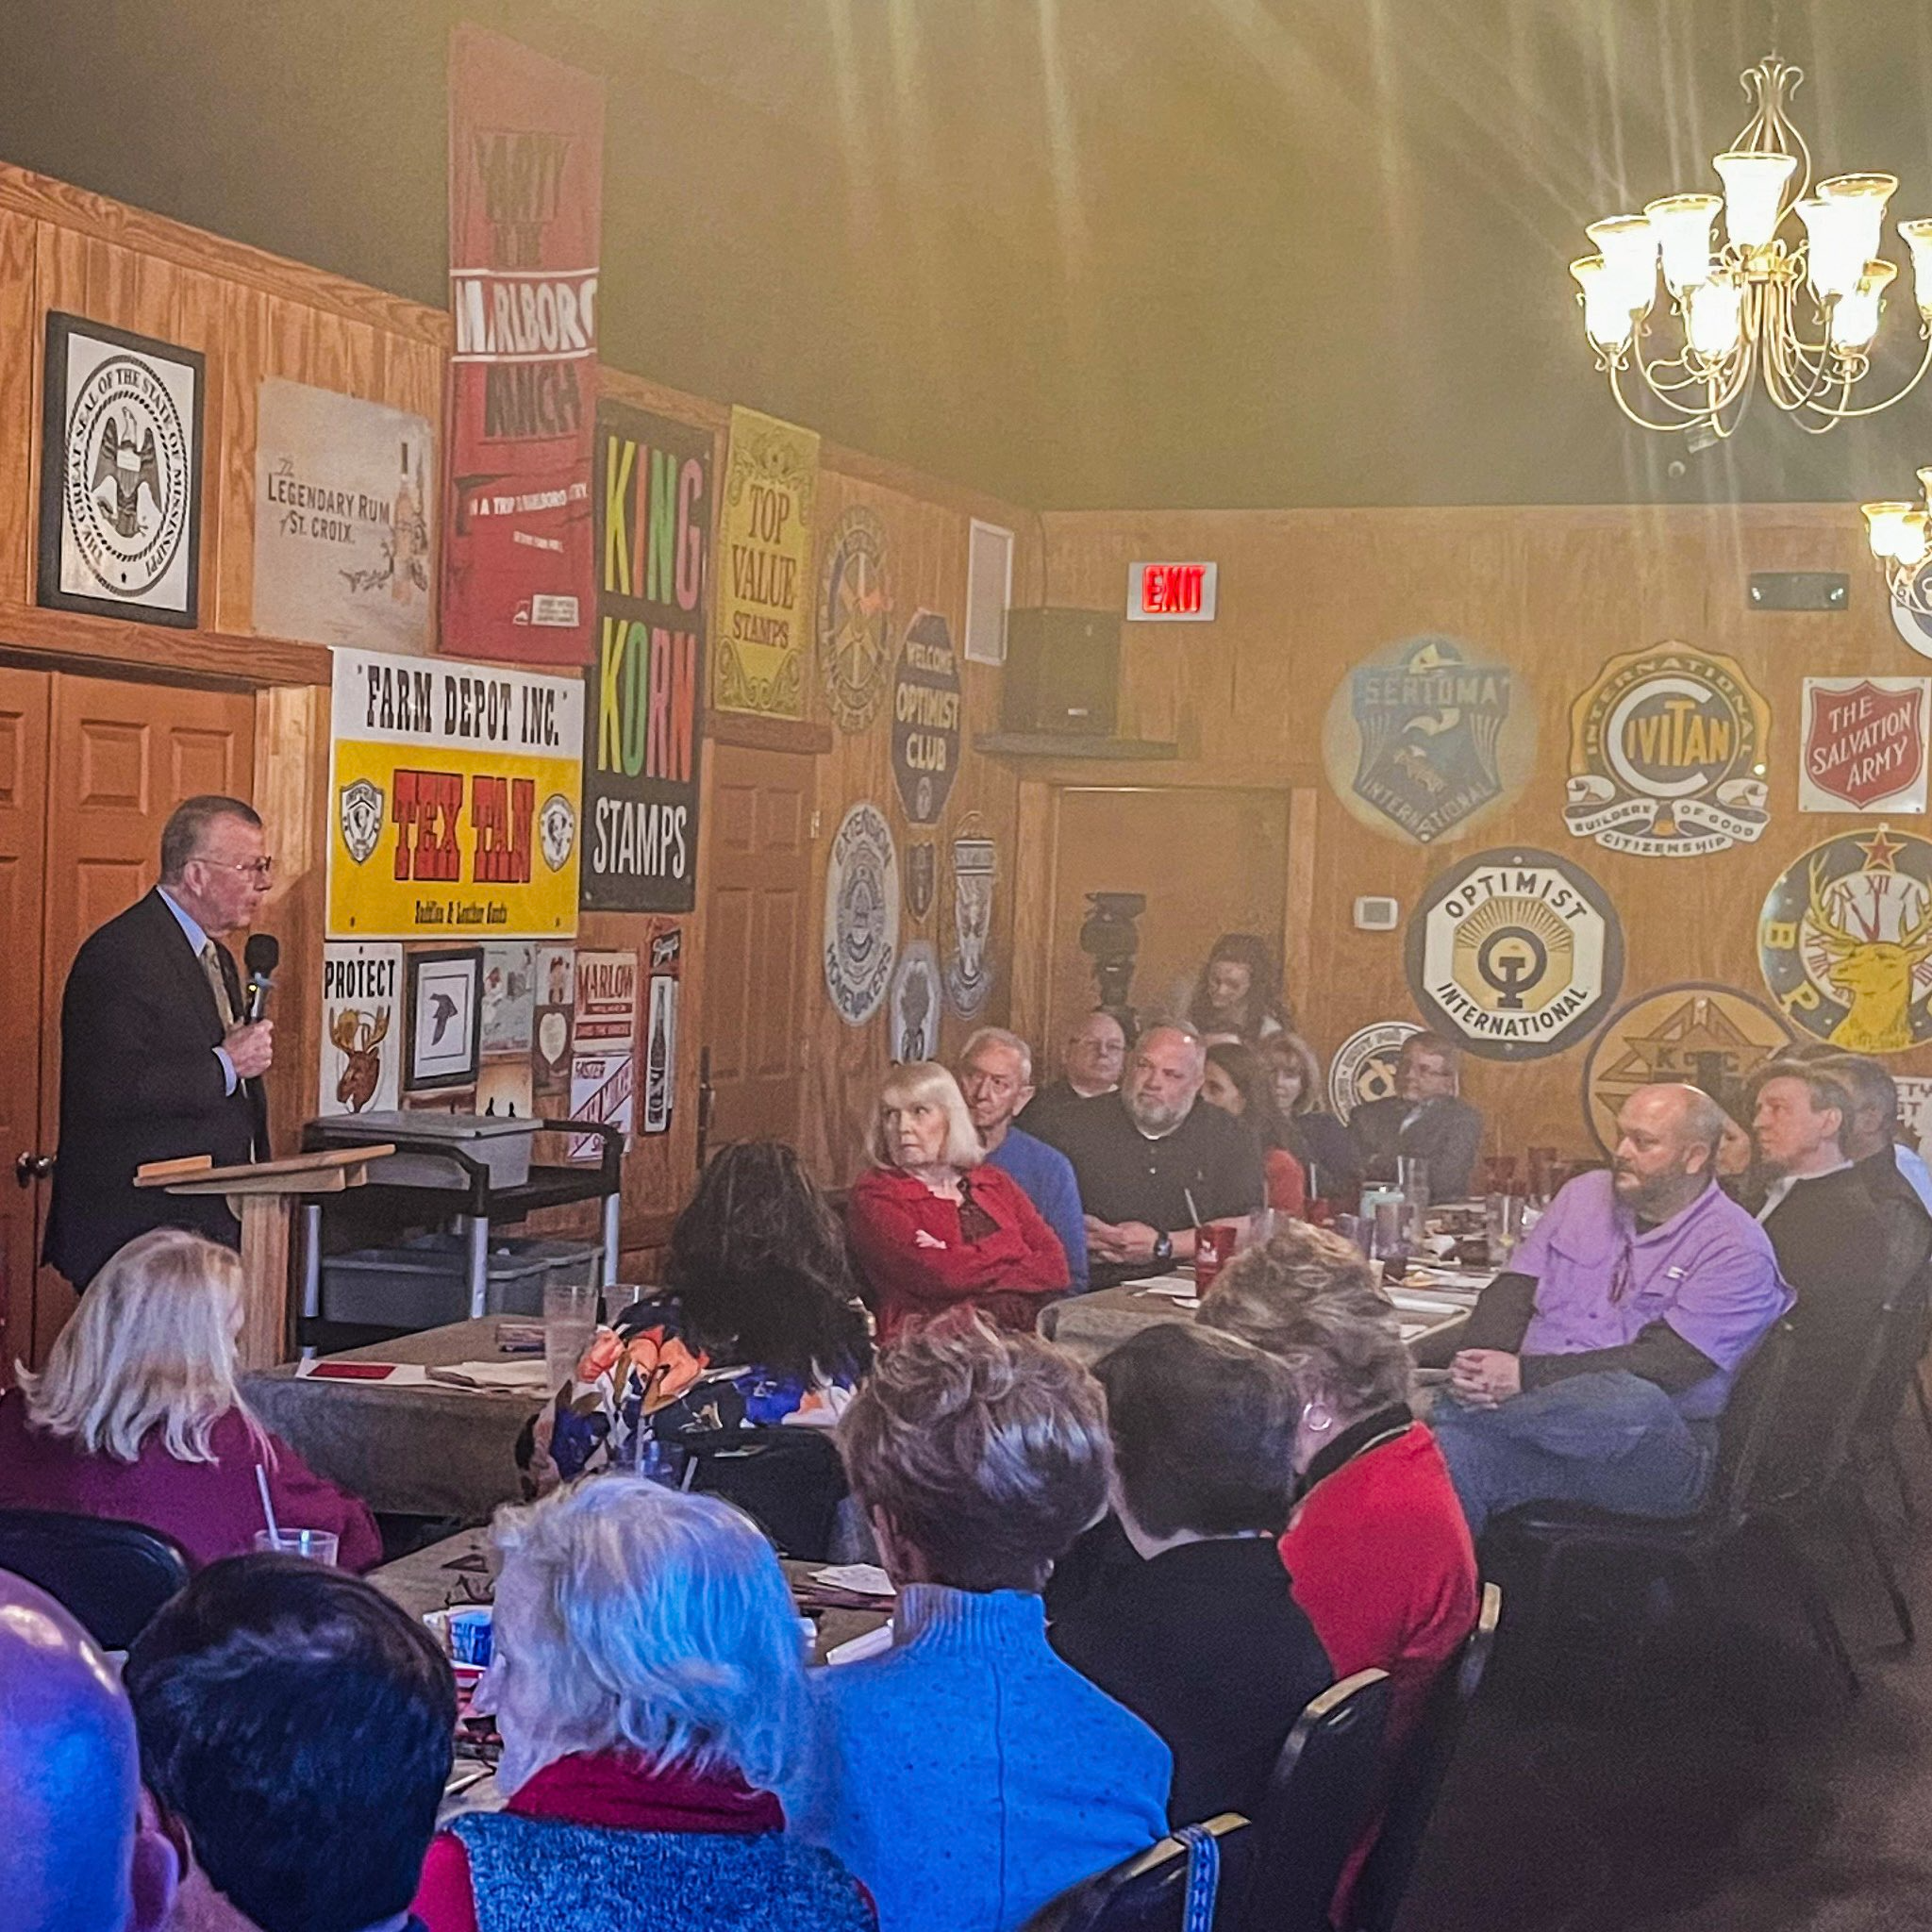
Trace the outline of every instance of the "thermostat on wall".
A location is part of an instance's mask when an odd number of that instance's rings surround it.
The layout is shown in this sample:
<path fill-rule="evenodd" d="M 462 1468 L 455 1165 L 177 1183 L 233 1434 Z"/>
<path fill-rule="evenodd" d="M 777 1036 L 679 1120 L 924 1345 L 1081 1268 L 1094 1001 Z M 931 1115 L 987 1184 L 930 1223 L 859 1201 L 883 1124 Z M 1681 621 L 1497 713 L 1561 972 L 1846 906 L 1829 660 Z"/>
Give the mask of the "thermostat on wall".
<path fill-rule="evenodd" d="M 1358 930 L 1382 932 L 1395 930 L 1400 915 L 1399 904 L 1394 898 L 1383 896 L 1358 896 L 1354 903 L 1354 924 Z"/>

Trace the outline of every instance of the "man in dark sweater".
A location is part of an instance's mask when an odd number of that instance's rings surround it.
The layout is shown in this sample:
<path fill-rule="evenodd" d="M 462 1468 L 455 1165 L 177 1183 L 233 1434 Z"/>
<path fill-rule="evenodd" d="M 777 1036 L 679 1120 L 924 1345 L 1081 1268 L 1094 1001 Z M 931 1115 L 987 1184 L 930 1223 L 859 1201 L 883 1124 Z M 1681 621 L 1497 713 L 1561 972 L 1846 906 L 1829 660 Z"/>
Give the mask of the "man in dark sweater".
<path fill-rule="evenodd" d="M 1176 1026 L 1151 1028 L 1136 1044 L 1118 1095 L 1090 1099 L 1061 1125 L 1055 1142 L 1072 1162 L 1084 1204 L 1092 1285 L 1099 1288 L 1162 1273 L 1194 1258 L 1196 1226 L 1220 1220 L 1239 1221 L 1258 1211 L 1266 1199 L 1262 1155 L 1257 1137 L 1241 1120 L 1199 1100 L 1207 1064 L 1205 1048 L 1193 1034 Z"/>
<path fill-rule="evenodd" d="M 1717 1103 L 1690 1086 L 1659 1085 L 1636 1089 L 1619 1114 L 1613 1172 L 1582 1174 L 1561 1190 L 1506 1271 L 1483 1292 L 1431 1421 L 1473 1532 L 1479 1536 L 1491 1513 L 1532 1501 L 1569 1500 L 1636 1514 L 1681 1515 L 1702 1498 L 1715 1457 L 1716 1424 L 1737 1370 L 1791 1301 L 1764 1232 L 1714 1185 L 1714 1159 L 1724 1119 Z"/>
<path fill-rule="evenodd" d="M 1449 1042 L 1434 1034 L 1414 1034 L 1405 1041 L 1397 1060 L 1396 1094 L 1357 1107 L 1347 1123 L 1365 1177 L 1386 1181 L 1397 1179 L 1399 1157 L 1417 1157 L 1427 1162 L 1429 1193 L 1436 1202 L 1461 1199 L 1471 1194 L 1483 1124 L 1479 1110 L 1457 1095 L 1457 1054 Z"/>
<path fill-rule="evenodd" d="M 1090 1590 L 1054 1618 L 1049 1639 L 1062 1658 L 1158 1731 L 1174 1755 L 1169 1818 L 1176 1827 L 1232 1810 L 1254 1816 L 1284 1741 L 1303 1707 L 1334 1679 L 1330 1660 L 1294 1595 L 1275 1542 L 1287 1520 L 1299 1404 L 1286 1366 L 1246 1341 L 1212 1329 L 1164 1322 L 1139 1332 L 1098 1362 L 1115 1449 L 1114 1508 L 1132 1553 L 1096 1573 Z"/>
<path fill-rule="evenodd" d="M 1858 1113 L 1851 1081 L 1863 1080 L 1840 1061 L 1775 1062 L 1759 1076 L 1754 1128 L 1758 1158 L 1771 1182 L 1758 1217 L 1798 1301 L 1792 1315 L 1797 1348 L 1785 1393 L 1786 1418 L 1780 1440 L 1808 1443 L 1822 1457 L 1866 1365 L 1881 1310 L 1902 1294 L 1916 1295 L 1932 1242 L 1932 1224 L 1886 1148 L 1868 1150 L 1862 1161 L 1851 1159 L 1844 1143 L 1846 1126 Z"/>

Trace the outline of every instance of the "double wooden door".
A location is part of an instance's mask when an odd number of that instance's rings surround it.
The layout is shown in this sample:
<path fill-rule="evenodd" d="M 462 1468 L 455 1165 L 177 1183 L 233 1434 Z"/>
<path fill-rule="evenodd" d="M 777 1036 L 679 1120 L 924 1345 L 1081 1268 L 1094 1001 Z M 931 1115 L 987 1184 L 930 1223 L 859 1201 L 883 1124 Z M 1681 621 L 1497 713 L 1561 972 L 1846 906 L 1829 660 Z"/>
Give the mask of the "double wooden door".
<path fill-rule="evenodd" d="M 37 1266 L 58 1126 L 59 1005 L 68 969 L 83 939 L 150 889 L 158 874 L 159 831 L 175 803 L 199 792 L 251 796 L 254 699 L 246 694 L 109 680 L 0 664 L 0 1261 L 6 1291 L 0 1298 L 0 1382 L 16 1357 L 38 1363 L 73 1307 L 73 1295 L 56 1273 Z"/>

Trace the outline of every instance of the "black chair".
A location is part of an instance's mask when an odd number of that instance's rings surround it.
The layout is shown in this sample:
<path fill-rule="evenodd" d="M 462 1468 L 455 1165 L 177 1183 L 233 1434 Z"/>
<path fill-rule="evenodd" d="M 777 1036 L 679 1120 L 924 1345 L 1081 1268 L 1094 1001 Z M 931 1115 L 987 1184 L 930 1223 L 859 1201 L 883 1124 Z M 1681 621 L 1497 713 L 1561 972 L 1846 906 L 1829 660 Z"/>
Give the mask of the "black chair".
<path fill-rule="evenodd" d="M 683 1487 L 727 1499 L 755 1520 L 783 1556 L 812 1561 L 828 1560 L 838 1507 L 849 1491 L 843 1466 L 830 1431 L 809 1426 L 779 1425 L 768 1427 L 680 1434 L 675 1441 L 687 1460 Z"/>
<path fill-rule="evenodd" d="M 1358 1874 L 1348 1904 L 1345 1932 L 1391 1932 L 1409 1884 L 1470 1707 L 1485 1675 L 1502 1613 L 1502 1591 L 1491 1582 L 1483 1588 L 1478 1618 L 1452 1667 L 1444 1669 L 1432 1688 L 1420 1723 L 1396 1757 L 1384 1789 L 1384 1806 L 1376 1839 Z"/>
<path fill-rule="evenodd" d="M 1253 1824 L 1246 1881 L 1235 1922 L 1235 1932 L 1328 1932 L 1331 1905 L 1346 1860 L 1371 1824 L 1383 1773 L 1383 1740 L 1391 1689 L 1387 1672 L 1371 1668 L 1332 1686 L 1307 1704 L 1285 1741 Z"/>
<path fill-rule="evenodd" d="M 132 1522 L 34 1510 L 0 1510 L 0 1569 L 26 1578 L 61 1603 L 104 1649 L 125 1651 L 159 1608 L 190 1581 L 190 1562 L 180 1546 L 166 1535 Z"/>
<path fill-rule="evenodd" d="M 1020 1927 L 1020 1932 L 1183 1932 L 1191 1860 L 1189 1846 L 1171 1835 L 1122 1862 L 1068 1889 L 1037 1909 Z M 1211 1837 L 1220 1854 L 1221 1873 L 1214 1922 L 1217 1929 L 1234 1925 L 1228 1902 L 1241 1893 L 1253 1829 L 1236 1814 L 1227 1812 L 1198 1827 Z"/>

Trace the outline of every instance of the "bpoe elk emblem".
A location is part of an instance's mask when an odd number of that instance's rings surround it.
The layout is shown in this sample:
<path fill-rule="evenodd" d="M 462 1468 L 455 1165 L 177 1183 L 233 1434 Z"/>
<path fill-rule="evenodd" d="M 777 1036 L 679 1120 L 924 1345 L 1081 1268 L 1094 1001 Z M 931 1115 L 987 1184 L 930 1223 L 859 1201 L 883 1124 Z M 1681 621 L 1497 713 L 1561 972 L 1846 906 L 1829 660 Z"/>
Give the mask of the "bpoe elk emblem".
<path fill-rule="evenodd" d="M 1862 1054 L 1900 1054 L 1932 1036 L 1932 842 L 1912 835 L 1894 835 L 1882 824 L 1874 834 L 1837 838 L 1807 853 L 1785 871 L 1767 899 L 1760 923 L 1759 956 L 1766 982 L 1792 1026 L 1836 1046 Z"/>
<path fill-rule="evenodd" d="M 385 1005 L 369 1014 L 349 1007 L 337 1013 L 331 1024 L 331 1040 L 345 1058 L 345 1065 L 337 1084 L 336 1099 L 352 1113 L 359 1113 L 367 1108 L 378 1090 L 381 1076 L 380 1044 L 389 1033 L 392 1009 Z"/>

